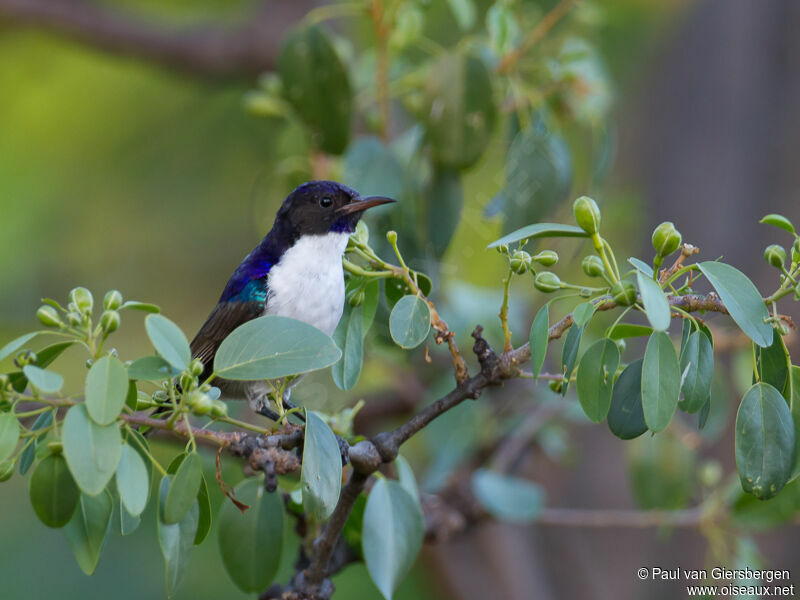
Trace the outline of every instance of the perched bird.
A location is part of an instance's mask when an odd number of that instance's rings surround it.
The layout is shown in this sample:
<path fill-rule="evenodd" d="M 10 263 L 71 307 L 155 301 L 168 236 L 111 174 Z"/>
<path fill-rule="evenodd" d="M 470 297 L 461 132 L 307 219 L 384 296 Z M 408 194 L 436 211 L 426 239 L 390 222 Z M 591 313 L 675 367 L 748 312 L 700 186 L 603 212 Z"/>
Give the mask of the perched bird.
<path fill-rule="evenodd" d="M 228 281 L 217 304 L 191 343 L 192 356 L 200 359 L 206 367 L 201 380 L 211 373 L 216 352 L 223 340 L 239 325 L 263 315 L 275 315 L 293 318 L 308 323 L 330 335 L 334 332 L 343 312 L 345 292 L 342 258 L 349 238 L 366 209 L 395 201 L 385 197 L 362 197 L 353 189 L 333 181 L 311 181 L 297 187 L 283 202 L 277 214 L 272 228 L 262 241 L 243 260 Z M 253 410 L 274 418 L 275 414 L 267 408 L 270 389 L 268 382 L 238 382 L 217 380 L 217 384 L 226 396 L 246 398 Z"/>

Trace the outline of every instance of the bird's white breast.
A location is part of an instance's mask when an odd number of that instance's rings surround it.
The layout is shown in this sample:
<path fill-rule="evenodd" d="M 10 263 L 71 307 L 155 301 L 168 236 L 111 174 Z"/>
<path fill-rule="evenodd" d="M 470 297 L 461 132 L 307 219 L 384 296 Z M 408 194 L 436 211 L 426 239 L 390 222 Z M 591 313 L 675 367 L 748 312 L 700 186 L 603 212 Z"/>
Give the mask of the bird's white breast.
<path fill-rule="evenodd" d="M 333 333 L 342 315 L 345 295 L 342 262 L 342 257 L 349 237 L 348 233 L 330 233 L 322 235 L 304 235 L 289 249 L 285 252 L 278 263 L 271 268 L 268 277 L 268 295 L 265 314 L 282 316 L 301 320 L 316 327 L 329 335 Z"/>

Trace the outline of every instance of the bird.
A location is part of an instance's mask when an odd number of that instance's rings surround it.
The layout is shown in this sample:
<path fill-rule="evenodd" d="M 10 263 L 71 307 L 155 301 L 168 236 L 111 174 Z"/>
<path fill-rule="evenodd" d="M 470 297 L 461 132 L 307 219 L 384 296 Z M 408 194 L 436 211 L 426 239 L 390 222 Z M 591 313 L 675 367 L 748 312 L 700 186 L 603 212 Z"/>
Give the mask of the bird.
<path fill-rule="evenodd" d="M 215 355 L 222 341 L 235 329 L 246 322 L 264 315 L 275 315 L 297 319 L 315 327 L 328 335 L 332 335 L 343 313 L 345 298 L 345 288 L 342 258 L 349 240 L 365 210 L 396 201 L 384 196 L 363 197 L 352 188 L 334 181 L 316 180 L 301 184 L 287 196 L 277 212 L 272 228 L 262 240 L 242 261 L 228 280 L 215 307 L 190 343 L 192 357 L 202 360 L 204 368 L 199 380 L 204 381 L 211 374 Z M 236 382 L 225 380 L 214 380 L 224 397 L 244 397 L 253 410 L 275 420 L 278 416 L 269 409 L 269 394 L 272 389 L 269 382 Z M 282 401 L 290 406 L 287 394 Z"/>

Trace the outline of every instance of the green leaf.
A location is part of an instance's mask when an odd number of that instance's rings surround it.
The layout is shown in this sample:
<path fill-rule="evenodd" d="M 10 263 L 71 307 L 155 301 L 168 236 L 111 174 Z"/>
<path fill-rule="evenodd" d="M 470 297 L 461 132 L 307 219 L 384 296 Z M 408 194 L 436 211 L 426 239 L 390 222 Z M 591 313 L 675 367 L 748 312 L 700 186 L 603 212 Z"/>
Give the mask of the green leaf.
<path fill-rule="evenodd" d="M 332 374 L 334 381 L 338 388 L 345 391 L 353 388 L 357 383 L 361 373 L 363 363 L 364 337 L 362 332 L 363 320 L 363 309 L 361 305 L 353 308 L 347 307 L 343 316 L 334 334 L 334 340 L 342 353 L 342 358 L 332 366 Z"/>
<path fill-rule="evenodd" d="M 752 386 L 745 394 L 737 412 L 735 434 L 736 464 L 743 489 L 760 499 L 766 499 L 775 496 L 789 480 L 792 471 L 795 442 L 794 427 L 791 412 L 783 396 L 771 385 L 759 382 Z"/>
<path fill-rule="evenodd" d="M 347 70 L 338 55 L 328 34 L 319 26 L 313 25 L 294 29 L 284 40 L 278 60 L 278 71 L 282 80 L 285 97 L 292 105 L 296 113 L 310 129 L 316 146 L 329 154 L 341 154 L 347 146 L 350 135 L 350 126 L 354 109 L 353 95 Z"/>
<path fill-rule="evenodd" d="M 367 499 L 364 515 L 362 538 L 362 547 L 368 571 L 373 581 L 386 600 L 390 600 L 399 583 L 412 567 L 421 548 L 424 534 L 424 524 L 422 511 L 418 499 L 412 497 L 399 482 L 380 478 L 373 487 Z"/>
<path fill-rule="evenodd" d="M 426 192 L 427 223 L 428 239 L 432 247 L 434 256 L 439 260 L 443 256 L 451 241 L 460 221 L 463 203 L 463 191 L 460 172 L 437 167 L 434 171 L 433 178 Z"/>
<path fill-rule="evenodd" d="M 530 331 L 529 340 L 531 352 L 531 362 L 534 379 L 537 379 L 543 367 L 549 341 L 549 303 L 541 307 L 534 318 Z"/>
<path fill-rule="evenodd" d="M 639 290 L 641 294 L 647 318 L 654 330 L 659 331 L 665 331 L 669 329 L 671 318 L 670 306 L 664 293 L 658 283 L 651 278 L 644 275 L 641 271 L 637 271 L 637 282 Z"/>
<path fill-rule="evenodd" d="M 222 342 L 215 356 L 214 370 L 221 378 L 237 380 L 264 380 L 304 373 L 329 366 L 339 360 L 341 352 L 331 338 L 319 329 L 298 320 L 277 316 L 263 316 L 247 322 L 237 328 Z"/>
<path fill-rule="evenodd" d="M 80 492 L 73 479 L 62 455 L 58 454 L 48 456 L 42 460 L 32 474 L 29 484 L 29 493 L 31 504 L 37 516 L 46 526 L 56 528 L 62 527 L 68 523 L 75 511 L 79 501 Z"/>
<path fill-rule="evenodd" d="M 638 359 L 627 366 L 617 380 L 613 388 L 611 404 L 607 418 L 608 427 L 614 435 L 623 440 L 634 439 L 647 431 L 647 425 L 644 418 L 642 403 L 642 373 L 643 359 Z"/>
<path fill-rule="evenodd" d="M 430 310 L 426 302 L 417 296 L 407 294 L 396 303 L 390 315 L 389 325 L 391 337 L 397 345 L 405 349 L 415 348 L 425 341 L 430 330 Z"/>
<path fill-rule="evenodd" d="M 643 509 L 677 510 L 685 507 L 691 498 L 695 479 L 694 454 L 690 448 L 678 437 L 669 432 L 656 436 L 647 436 L 638 439 L 628 446 L 627 453 L 630 469 L 630 479 L 633 495 L 638 505 Z"/>
<path fill-rule="evenodd" d="M 654 432 L 658 432 L 664 429 L 670 422 L 677 406 L 680 393 L 681 373 L 678 358 L 673 345 L 667 333 L 655 331 L 649 338 L 643 361 L 641 386 L 642 404 L 645 421 L 649 429 Z"/>
<path fill-rule="evenodd" d="M 768 224 L 782 229 L 794 235 L 796 232 L 792 223 L 784 216 L 777 214 L 769 214 L 761 219 L 760 223 Z"/>
<path fill-rule="evenodd" d="M 86 378 L 86 404 L 89 415 L 98 425 L 108 425 L 116 420 L 123 408 L 128 392 L 128 372 L 120 360 L 112 356 L 104 356 L 97 360 L 90 369 Z"/>
<path fill-rule="evenodd" d="M 497 520 L 514 523 L 531 523 L 535 520 L 544 503 L 544 494 L 541 487 L 532 482 L 487 469 L 478 469 L 473 474 L 471 481 L 471 488 L 476 498 L 486 511 Z"/>
<path fill-rule="evenodd" d="M 488 248 L 494 248 L 505 244 L 509 244 L 523 240 L 532 239 L 556 237 L 588 237 L 585 231 L 579 227 L 575 226 L 550 223 L 537 223 L 517 230 L 489 244 Z"/>
<path fill-rule="evenodd" d="M 118 506 L 120 519 L 120 532 L 123 537 L 131 534 L 138 528 L 141 523 L 141 516 L 135 516 L 130 514 L 123 503 L 120 501 Z"/>
<path fill-rule="evenodd" d="M 369 283 L 364 287 L 365 297 L 362 307 L 362 336 L 366 336 L 374 321 L 377 310 L 380 294 L 380 282 L 376 280 Z"/>
<path fill-rule="evenodd" d="M 117 488 L 122 504 L 130 515 L 134 517 L 139 516 L 145 508 L 148 500 L 150 477 L 147 467 L 139 452 L 127 444 L 123 444 L 115 478 Z"/>
<path fill-rule="evenodd" d="M 566 395 L 568 384 L 570 378 L 576 361 L 582 335 L 583 329 L 573 325 L 568 331 L 562 350 L 562 372 L 564 379 L 562 389 L 562 395 Z"/>
<path fill-rule="evenodd" d="M 391 278 L 384 280 L 385 294 L 389 308 L 393 308 L 396 303 L 402 298 L 407 295 L 412 295 L 411 288 L 407 285 L 405 281 L 399 278 Z M 429 277 L 422 273 L 416 272 L 417 283 L 423 295 L 428 296 L 432 288 L 432 283 Z"/>
<path fill-rule="evenodd" d="M 17 417 L 11 412 L 0 413 L 0 461 L 6 460 L 14 451 L 17 445 L 20 435 L 20 426 Z"/>
<path fill-rule="evenodd" d="M 175 524 L 183 520 L 191 509 L 199 492 L 202 478 L 202 463 L 200 457 L 195 451 L 186 456 L 171 481 L 162 509 L 162 519 L 167 525 Z"/>
<path fill-rule="evenodd" d="M 19 462 L 19 469 L 20 475 L 25 475 L 33 463 L 39 443 L 43 439 L 47 432 L 35 436 L 32 442 L 22 451 Z M 32 432 L 49 427 L 52 423 L 53 419 L 53 412 L 49 411 L 43 413 L 38 416 L 31 427 Z"/>
<path fill-rule="evenodd" d="M 476 8 L 473 0 L 447 0 L 449 6 L 458 23 L 459 27 L 462 31 L 468 31 L 474 26 L 476 19 Z"/>
<path fill-rule="evenodd" d="M 172 486 L 171 481 L 173 476 L 167 475 L 162 479 L 159 490 L 159 506 L 157 524 L 159 543 L 165 562 L 167 597 L 173 597 L 187 571 L 194 539 L 197 531 L 199 510 L 197 502 L 193 501 L 191 507 L 181 521 L 171 524 L 166 524 L 163 520 L 163 513 L 162 508 L 167 500 L 167 496 Z"/>
<path fill-rule="evenodd" d="M 628 261 L 637 271 L 637 273 L 641 273 L 651 279 L 653 278 L 654 274 L 653 268 L 650 265 L 639 259 L 634 257 L 629 257 Z"/>
<path fill-rule="evenodd" d="M 181 371 L 173 367 L 165 360 L 159 356 L 147 356 L 134 360 L 128 367 L 128 375 L 132 380 L 147 381 L 159 381 L 175 377 L 181 373 Z"/>
<path fill-rule="evenodd" d="M 149 314 L 145 320 L 145 327 L 151 342 L 158 353 L 171 365 L 180 371 L 186 370 L 191 359 L 191 351 L 185 335 L 177 325 L 165 317 L 159 314 Z"/>
<path fill-rule="evenodd" d="M 701 410 L 710 397 L 714 370 L 714 357 L 711 342 L 705 333 L 701 331 L 695 331 L 689 335 L 680 357 L 680 370 L 684 377 L 681 387 L 683 398 L 679 404 L 681 409 L 690 413 L 695 413 Z"/>
<path fill-rule="evenodd" d="M 32 332 L 27 334 L 22 335 L 8 343 L 0 349 L 0 361 L 13 354 L 17 350 L 38 335 L 41 332 Z"/>
<path fill-rule="evenodd" d="M 306 411 L 306 426 L 301 475 L 304 510 L 309 517 L 318 522 L 327 519 L 332 513 L 340 495 L 342 467 L 340 449 L 335 435 L 321 416 L 314 411 Z"/>
<path fill-rule="evenodd" d="M 40 391 L 49 394 L 53 394 L 57 392 L 63 387 L 64 379 L 60 374 L 32 365 L 24 365 L 23 372 L 30 383 Z"/>
<path fill-rule="evenodd" d="M 69 347 L 76 343 L 75 341 L 66 341 L 52 344 L 38 351 L 37 352 L 37 367 L 45 368 L 51 364 Z"/>
<path fill-rule="evenodd" d="M 653 331 L 652 327 L 625 323 L 621 323 L 606 330 L 605 336 L 613 340 L 618 340 L 651 335 Z"/>
<path fill-rule="evenodd" d="M 707 278 L 719 295 L 730 315 L 740 328 L 759 346 L 766 347 L 772 342 L 772 326 L 766 321 L 769 316 L 767 309 L 757 288 L 744 274 L 732 266 L 718 262 L 708 261 L 697 264 L 701 271 Z"/>
<path fill-rule="evenodd" d="M 79 566 L 86 575 L 91 575 L 95 570 L 98 563 L 101 551 L 110 528 L 113 505 L 112 496 L 108 491 L 104 491 L 96 496 L 81 494 L 78 506 L 71 519 L 64 528 L 64 532 L 75 556 Z"/>
<path fill-rule="evenodd" d="M 251 478 L 240 482 L 234 489 L 237 498 L 251 507 L 242 513 L 232 502 L 224 502 L 218 518 L 219 547 L 225 569 L 238 588 L 245 592 L 258 593 L 263 592 L 274 579 L 281 561 L 282 550 L 284 509 L 280 494 L 265 492 L 262 478 Z"/>
<path fill-rule="evenodd" d="M 576 306 L 572 313 L 573 317 L 574 325 L 580 328 L 584 328 L 589 321 L 590 321 L 596 310 L 596 306 L 592 301 L 587 301 Z"/>
<path fill-rule="evenodd" d="M 797 477 L 800 472 L 800 366 L 793 365 L 790 372 L 790 406 L 793 419 L 795 435 L 795 443 L 793 465 L 791 477 L 793 479 Z"/>
<path fill-rule="evenodd" d="M 419 490 L 415 476 L 411 467 L 407 460 L 403 456 L 398 454 L 398 455 L 394 462 L 397 470 L 399 484 L 400 483 L 412 497 L 417 498 L 419 497 Z"/>
<path fill-rule="evenodd" d="M 197 497 L 199 512 L 198 526 L 194 541 L 194 545 L 198 545 L 202 543 L 210 531 L 212 522 L 211 507 L 207 484 L 203 475 Z"/>
<path fill-rule="evenodd" d="M 489 71 L 480 59 L 458 53 L 446 53 L 441 55 L 430 70 L 424 92 L 427 137 L 431 144 L 435 163 L 448 168 L 463 169 L 473 165 L 483 154 L 491 139 L 497 113 Z"/>
<path fill-rule="evenodd" d="M 730 504 L 730 510 L 733 522 L 738 527 L 765 529 L 788 524 L 800 511 L 800 480 L 793 480 L 778 495 L 768 500 L 760 500 L 740 489 L 734 499 Z"/>
<path fill-rule="evenodd" d="M 602 422 L 609 412 L 615 375 L 620 361 L 620 354 L 617 345 L 609 339 L 601 339 L 588 348 L 582 357 L 577 370 L 577 392 L 579 401 L 585 413 L 590 420 L 596 423 Z"/>
<path fill-rule="evenodd" d="M 759 380 L 768 383 L 783 393 L 788 400 L 790 396 L 788 393 L 789 374 L 791 366 L 791 362 L 788 351 L 780 334 L 775 330 L 773 330 L 773 339 L 771 344 L 765 348 L 756 347 L 756 364 L 759 376 Z"/>
<path fill-rule="evenodd" d="M 160 309 L 157 305 L 149 303 L 134 301 L 125 301 L 119 309 L 132 309 L 155 314 L 160 313 Z"/>
<path fill-rule="evenodd" d="M 63 450 L 68 465 L 77 484 L 86 495 L 95 496 L 101 493 L 115 472 L 121 455 L 122 445 L 120 432 L 116 423 L 104 426 L 98 425 L 90 419 L 85 404 L 78 404 L 68 410 L 63 422 L 62 434 Z"/>

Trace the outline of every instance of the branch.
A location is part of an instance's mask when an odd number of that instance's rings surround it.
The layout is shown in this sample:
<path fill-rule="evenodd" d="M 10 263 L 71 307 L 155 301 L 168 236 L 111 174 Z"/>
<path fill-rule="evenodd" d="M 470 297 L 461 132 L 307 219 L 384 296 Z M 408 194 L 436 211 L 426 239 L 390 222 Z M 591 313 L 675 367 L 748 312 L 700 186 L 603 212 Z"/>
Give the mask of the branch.
<path fill-rule="evenodd" d="M 97 2 L 86 0 L 0 0 L 0 18 L 15 24 L 39 28 L 107 52 L 136 58 L 189 73 L 211 77 L 254 75 L 274 68 L 279 51 L 280 43 L 288 23 L 301 17 L 310 3 L 304 2 L 259 4 L 255 12 L 245 18 L 236 26 L 223 27 L 212 25 L 178 29 L 143 19 L 132 13 Z"/>

